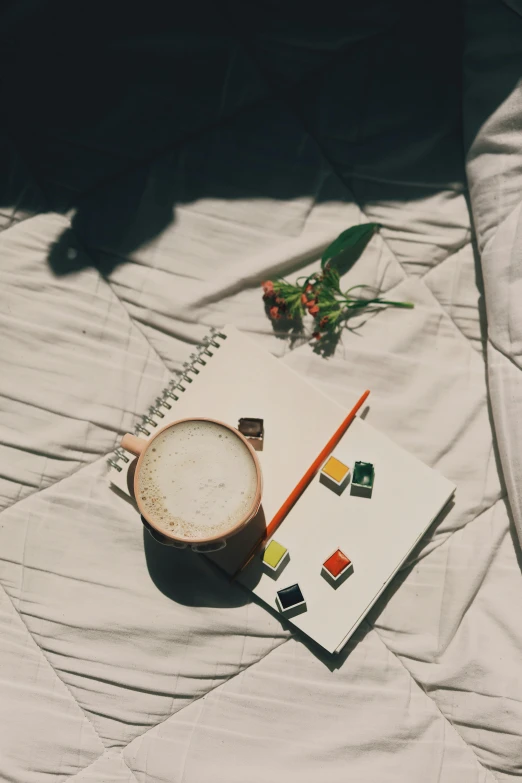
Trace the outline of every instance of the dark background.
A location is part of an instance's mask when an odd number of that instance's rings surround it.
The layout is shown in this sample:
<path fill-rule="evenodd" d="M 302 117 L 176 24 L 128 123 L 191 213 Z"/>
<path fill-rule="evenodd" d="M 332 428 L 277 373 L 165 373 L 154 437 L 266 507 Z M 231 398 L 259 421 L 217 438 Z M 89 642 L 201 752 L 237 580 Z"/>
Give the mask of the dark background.
<path fill-rule="evenodd" d="M 443 188 L 464 180 L 461 116 L 463 29 L 461 3 L 443 2 L 431 7 L 405 0 L 314 4 L 280 3 L 191 3 L 51 2 L 23 0 L 2 5 L 0 29 L 3 122 L 0 134 L 0 210 L 19 207 L 27 212 L 74 210 L 73 231 L 85 247 L 115 247 L 120 258 L 175 220 L 175 207 L 203 196 L 289 198 L 317 191 L 316 167 L 306 159 L 319 155 L 353 191 L 353 172 L 366 174 L 364 191 L 356 195 L 361 204 L 379 196 L 401 201 L 417 198 L 420 187 Z M 55 272 L 63 275 L 83 262 L 62 253 L 70 238 L 65 236 L 48 259 Z M 152 177 L 155 194 L 146 216 L 128 230 Z M 108 275 L 116 260 L 97 261 Z M 338 198 L 338 193 L 322 189 L 320 199 Z M 293 176 L 288 177 L 288 161 L 295 161 Z M 307 130 L 306 143 L 295 129 Z"/>

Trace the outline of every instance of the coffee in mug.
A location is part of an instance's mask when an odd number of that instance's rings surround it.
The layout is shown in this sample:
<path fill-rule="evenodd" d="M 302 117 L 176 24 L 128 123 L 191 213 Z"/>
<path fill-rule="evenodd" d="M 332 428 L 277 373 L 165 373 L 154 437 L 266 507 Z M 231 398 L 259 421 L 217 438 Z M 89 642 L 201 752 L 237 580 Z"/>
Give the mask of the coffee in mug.
<path fill-rule="evenodd" d="M 140 456 L 135 476 L 134 489 L 137 503 L 143 516 L 157 531 L 170 538 L 189 543 L 199 543 L 223 539 L 240 529 L 257 511 L 260 501 L 260 469 L 254 450 L 237 430 L 220 422 L 207 419 L 189 419 L 169 425 L 155 435 L 148 443 L 133 436 L 126 435 L 121 444 L 135 453 L 137 443 Z"/>

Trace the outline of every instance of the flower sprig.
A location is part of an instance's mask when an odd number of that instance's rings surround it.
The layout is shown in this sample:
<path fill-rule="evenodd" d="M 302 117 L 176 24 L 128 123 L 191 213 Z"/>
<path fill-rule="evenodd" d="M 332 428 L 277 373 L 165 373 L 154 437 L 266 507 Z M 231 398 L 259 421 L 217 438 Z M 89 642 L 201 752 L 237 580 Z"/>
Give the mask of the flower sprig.
<path fill-rule="evenodd" d="M 321 270 L 303 278 L 299 278 L 294 285 L 283 278 L 262 282 L 263 296 L 269 317 L 274 321 L 291 324 L 295 333 L 296 326 L 302 330 L 304 316 L 309 315 L 313 320 L 312 338 L 318 341 L 336 342 L 343 328 L 347 327 L 350 317 L 363 311 L 372 312 L 387 307 L 414 308 L 412 303 L 387 300 L 378 295 L 378 291 L 369 286 L 363 285 L 353 286 L 345 291 L 341 289 L 341 275 L 346 264 L 338 260 L 348 254 L 350 263 L 358 256 L 377 228 L 377 224 L 363 224 L 343 232 L 327 249 L 322 257 Z M 361 296 L 361 292 L 365 289 L 374 294 L 370 297 Z"/>

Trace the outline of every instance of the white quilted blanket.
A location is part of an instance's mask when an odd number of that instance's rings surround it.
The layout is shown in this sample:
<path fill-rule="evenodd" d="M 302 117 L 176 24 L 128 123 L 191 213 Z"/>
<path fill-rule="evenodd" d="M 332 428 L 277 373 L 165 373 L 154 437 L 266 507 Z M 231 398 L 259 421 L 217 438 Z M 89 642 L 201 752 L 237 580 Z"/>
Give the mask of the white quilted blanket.
<path fill-rule="evenodd" d="M 186 35 L 178 37 L 165 22 L 127 8 L 123 20 L 106 5 L 75 23 L 79 38 L 66 37 L 67 8 L 50 20 L 42 3 L 11 4 L 7 13 L 18 73 L 2 91 L 8 111 L 7 134 L 0 136 L 5 181 L 0 204 L 0 355 L 0 780 L 12 783 L 238 783 L 352 781 L 359 783 L 496 783 L 522 775 L 522 560 L 515 527 L 522 531 L 521 258 L 522 107 L 517 86 L 522 58 L 521 11 L 495 0 L 476 0 L 467 9 L 463 99 L 460 92 L 460 30 L 457 3 L 441 3 L 428 26 L 413 3 L 377 3 L 322 24 L 319 7 L 308 20 L 278 9 L 253 38 L 246 20 L 187 12 Z M 145 534 L 133 510 L 106 486 L 106 457 L 210 326 L 232 322 L 344 405 L 367 387 L 373 391 L 369 421 L 458 485 L 454 505 L 430 532 L 339 659 L 324 657 L 197 557 L 163 548 Z M 306 344 L 292 349 L 274 334 L 261 305 L 259 281 L 279 273 L 296 275 L 316 268 L 320 252 L 343 228 L 371 219 L 383 227 L 345 279 L 374 285 L 416 304 L 414 311 L 386 310 L 344 339 L 333 357 L 324 360 Z M 463 113 L 475 243 L 462 152 L 461 109 Z M 489 333 L 479 263 L 483 261 Z M 97 34 L 96 57 L 84 58 Z"/>

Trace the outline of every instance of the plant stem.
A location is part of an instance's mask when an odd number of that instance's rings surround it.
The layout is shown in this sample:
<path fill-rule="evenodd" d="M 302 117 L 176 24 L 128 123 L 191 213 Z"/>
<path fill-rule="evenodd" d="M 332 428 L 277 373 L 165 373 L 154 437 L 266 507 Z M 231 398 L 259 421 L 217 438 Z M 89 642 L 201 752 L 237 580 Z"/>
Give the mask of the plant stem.
<path fill-rule="evenodd" d="M 414 308 L 414 303 L 408 302 L 401 302 L 391 301 L 379 299 L 378 302 L 385 305 L 403 308 L 412 309 Z"/>
<path fill-rule="evenodd" d="M 348 297 L 350 298 L 337 299 L 337 301 L 345 304 L 349 308 L 359 308 L 366 307 L 372 304 L 384 305 L 405 308 L 409 309 L 414 308 L 414 304 L 409 302 L 401 302 L 385 300 L 378 297 L 372 299 L 354 298 Z"/>

